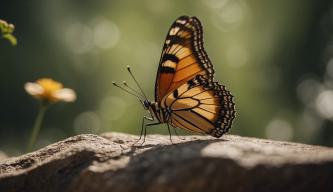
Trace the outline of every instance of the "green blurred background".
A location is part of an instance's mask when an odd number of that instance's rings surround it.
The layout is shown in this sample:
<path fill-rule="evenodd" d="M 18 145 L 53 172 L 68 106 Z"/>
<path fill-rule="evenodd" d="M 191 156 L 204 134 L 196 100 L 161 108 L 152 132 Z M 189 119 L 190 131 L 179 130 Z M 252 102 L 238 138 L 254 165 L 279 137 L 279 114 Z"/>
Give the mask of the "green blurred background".
<path fill-rule="evenodd" d="M 13 0 L 0 2 L 0 18 L 16 25 L 14 34 L 18 39 L 18 45 L 14 47 L 4 40 L 0 40 L 0 150 L 14 156 L 24 151 L 37 113 L 38 102 L 24 91 L 24 83 L 43 77 L 51 77 L 76 91 L 78 98 L 75 103 L 59 103 L 51 106 L 48 111 L 36 147 L 41 147 L 53 142 L 81 133 L 98 133 L 114 131 L 138 134 L 141 127 L 141 118 L 145 113 L 137 100 L 111 85 L 113 80 L 119 81 L 126 80 L 133 85 L 125 66 L 130 65 L 146 93 L 153 99 L 154 84 L 159 58 L 166 33 L 173 21 L 180 15 L 196 16 L 203 22 L 205 47 L 214 65 L 217 79 L 228 87 L 235 97 L 237 114 L 231 133 L 240 135 L 333 146 L 333 66 L 332 51 L 333 11 L 332 2 L 327 0 L 316 1 L 292 0 L 190 0 L 186 1 L 166 0 L 144 0 L 140 1 L 118 0 L 34 0 L 26 1 Z M 148 129 L 149 133 L 167 133 L 166 126 L 158 126 Z"/>

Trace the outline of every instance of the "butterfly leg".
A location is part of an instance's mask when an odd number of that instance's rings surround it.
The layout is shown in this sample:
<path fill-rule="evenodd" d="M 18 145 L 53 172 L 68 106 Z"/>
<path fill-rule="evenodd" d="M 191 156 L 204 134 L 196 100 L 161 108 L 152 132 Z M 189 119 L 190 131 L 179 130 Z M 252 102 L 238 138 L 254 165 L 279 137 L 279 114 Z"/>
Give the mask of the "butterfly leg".
<path fill-rule="evenodd" d="M 142 120 L 142 126 L 139 139 L 135 142 L 132 144 L 134 145 L 140 141 L 143 135 L 143 142 L 139 145 L 143 145 L 145 141 L 146 133 L 146 128 L 149 126 L 161 124 L 161 122 L 151 123 L 146 124 L 145 121 L 145 120 L 154 121 L 154 118 L 150 117 L 144 116 Z"/>
<path fill-rule="evenodd" d="M 171 131 L 170 130 L 170 126 L 168 122 L 167 124 L 169 135 L 170 142 L 173 144 Z"/>
<path fill-rule="evenodd" d="M 146 134 L 146 128 L 149 126 L 158 125 L 162 123 L 160 122 L 156 122 L 158 123 L 150 123 L 145 125 L 144 128 L 144 133 L 143 142 L 141 144 L 142 146 L 145 142 Z"/>
<path fill-rule="evenodd" d="M 140 141 L 142 137 L 143 133 L 146 128 L 145 129 L 146 124 L 145 126 L 145 121 L 146 119 L 150 121 L 151 121 L 155 120 L 151 117 L 144 116 L 142 120 L 142 124 L 140 134 L 139 139 L 132 144 L 134 145 Z"/>
<path fill-rule="evenodd" d="M 183 140 L 185 140 L 185 138 L 181 138 L 176 130 L 176 129 L 177 128 L 172 126 L 173 130 L 174 130 L 175 134 L 176 135 L 178 139 Z"/>

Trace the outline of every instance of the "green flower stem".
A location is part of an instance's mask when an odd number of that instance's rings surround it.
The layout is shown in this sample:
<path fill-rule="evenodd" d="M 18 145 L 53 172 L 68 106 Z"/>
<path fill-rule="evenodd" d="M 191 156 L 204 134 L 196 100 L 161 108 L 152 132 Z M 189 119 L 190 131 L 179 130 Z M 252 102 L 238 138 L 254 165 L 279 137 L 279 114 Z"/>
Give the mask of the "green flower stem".
<path fill-rule="evenodd" d="M 35 122 L 31 136 L 29 142 L 27 150 L 28 152 L 32 151 L 33 148 L 36 142 L 37 137 L 39 133 L 42 123 L 46 110 L 48 106 L 48 103 L 44 103 L 42 102 L 40 106 L 38 114 L 36 119 Z"/>

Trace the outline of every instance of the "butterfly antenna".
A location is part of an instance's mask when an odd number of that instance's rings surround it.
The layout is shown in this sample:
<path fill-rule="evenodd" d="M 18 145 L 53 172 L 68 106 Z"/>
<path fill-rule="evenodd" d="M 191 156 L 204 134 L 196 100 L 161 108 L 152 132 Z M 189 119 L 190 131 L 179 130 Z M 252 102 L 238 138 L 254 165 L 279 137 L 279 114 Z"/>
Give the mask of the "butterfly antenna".
<path fill-rule="evenodd" d="M 136 94 L 142 96 L 140 97 L 144 97 L 141 93 L 136 90 L 128 85 L 126 81 L 123 81 L 123 85 L 129 89 L 130 90 L 136 93 Z"/>
<path fill-rule="evenodd" d="M 133 93 L 126 89 L 117 84 L 114 80 L 113 83 L 112 81 L 113 85 L 117 87 L 130 94 L 136 97 L 140 100 L 142 100 L 141 96 L 140 98 L 141 94 L 140 96 L 135 94 L 136 93 Z"/>
<path fill-rule="evenodd" d="M 147 101 L 148 99 L 144 92 L 143 91 L 143 90 L 135 78 L 132 72 L 131 73 L 131 69 L 129 65 L 127 65 L 127 69 L 133 79 L 138 87 L 145 98 Z"/>

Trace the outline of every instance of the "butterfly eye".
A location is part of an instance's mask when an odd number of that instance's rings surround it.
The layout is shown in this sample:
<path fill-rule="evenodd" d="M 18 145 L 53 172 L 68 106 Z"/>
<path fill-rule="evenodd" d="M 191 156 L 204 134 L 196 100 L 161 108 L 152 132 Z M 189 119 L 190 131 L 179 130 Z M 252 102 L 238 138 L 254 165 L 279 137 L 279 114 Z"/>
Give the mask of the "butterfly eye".
<path fill-rule="evenodd" d="M 144 109 L 148 110 L 150 105 L 150 102 L 148 100 L 144 100 L 143 103 Z"/>

